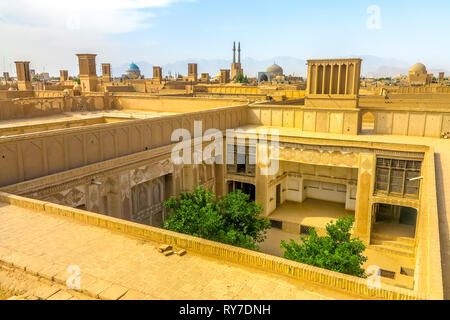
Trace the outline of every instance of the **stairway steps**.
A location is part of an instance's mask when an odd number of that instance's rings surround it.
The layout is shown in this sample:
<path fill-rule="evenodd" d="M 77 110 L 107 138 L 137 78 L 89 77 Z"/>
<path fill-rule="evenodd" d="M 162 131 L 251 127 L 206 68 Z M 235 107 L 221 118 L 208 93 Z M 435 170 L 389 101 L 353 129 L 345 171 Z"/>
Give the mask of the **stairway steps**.
<path fill-rule="evenodd" d="M 370 246 L 370 247 L 376 250 L 389 254 L 393 255 L 402 256 L 410 258 L 414 258 L 414 252 L 409 250 L 403 250 L 399 248 L 391 247 L 383 245 L 374 245 L 376 244 Z"/>
<path fill-rule="evenodd" d="M 372 239 L 371 244 L 377 245 L 394 248 L 395 249 L 399 249 L 413 252 L 414 250 L 414 245 L 406 243 L 395 241 L 388 240 Z"/>
<path fill-rule="evenodd" d="M 372 233 L 372 239 L 374 240 L 387 241 L 391 241 L 403 243 L 408 244 L 414 246 L 415 244 L 415 240 L 414 238 L 400 237 L 395 237 L 387 235 L 375 233 Z"/>

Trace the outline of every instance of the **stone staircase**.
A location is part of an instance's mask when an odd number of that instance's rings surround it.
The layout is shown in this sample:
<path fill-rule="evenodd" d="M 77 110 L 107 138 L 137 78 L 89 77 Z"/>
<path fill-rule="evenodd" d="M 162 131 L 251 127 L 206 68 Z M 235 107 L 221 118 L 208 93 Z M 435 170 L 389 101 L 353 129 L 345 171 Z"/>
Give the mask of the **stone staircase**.
<path fill-rule="evenodd" d="M 394 255 L 407 257 L 410 258 L 414 258 L 414 251 L 415 241 L 413 238 L 399 237 L 395 237 L 377 233 L 372 233 L 371 244 L 371 248 L 386 253 Z"/>

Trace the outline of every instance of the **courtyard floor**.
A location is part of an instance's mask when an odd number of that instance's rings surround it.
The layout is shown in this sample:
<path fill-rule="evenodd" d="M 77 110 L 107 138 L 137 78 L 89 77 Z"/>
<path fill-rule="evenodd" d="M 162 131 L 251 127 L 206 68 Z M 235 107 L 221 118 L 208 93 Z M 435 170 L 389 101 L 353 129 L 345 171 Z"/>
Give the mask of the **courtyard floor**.
<path fill-rule="evenodd" d="M 294 223 L 311 227 L 325 228 L 327 224 L 333 221 L 334 222 L 340 218 L 347 216 L 354 216 L 354 211 L 347 211 L 344 204 L 312 199 L 307 199 L 302 203 L 287 201 L 284 203 L 271 214 L 267 217 L 272 220 Z"/>

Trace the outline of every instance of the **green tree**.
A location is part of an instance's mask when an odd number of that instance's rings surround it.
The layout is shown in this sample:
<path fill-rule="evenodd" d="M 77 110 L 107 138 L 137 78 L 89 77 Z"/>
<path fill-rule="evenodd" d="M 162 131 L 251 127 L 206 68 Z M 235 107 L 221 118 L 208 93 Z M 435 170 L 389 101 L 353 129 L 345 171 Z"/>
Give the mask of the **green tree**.
<path fill-rule="evenodd" d="M 365 250 L 365 246 L 359 238 L 351 238 L 350 231 L 354 222 L 354 218 L 350 216 L 338 220 L 336 223 L 330 223 L 326 225 L 327 236 L 319 237 L 315 228 L 310 228 L 310 237 L 301 237 L 302 243 L 300 244 L 292 240 L 288 243 L 281 241 L 281 247 L 285 249 L 284 256 L 287 259 L 314 266 L 346 274 L 361 277 L 365 277 L 365 272 L 362 267 L 363 263 L 367 261 L 367 257 L 362 255 Z"/>
<path fill-rule="evenodd" d="M 79 78 L 75 78 L 74 81 L 80 85 L 81 85 L 81 80 Z"/>
<path fill-rule="evenodd" d="M 249 195 L 245 194 L 240 190 L 237 191 L 228 194 L 219 201 L 221 214 L 224 219 L 224 224 L 225 230 L 228 230 L 227 234 L 227 238 L 232 240 L 235 245 L 252 249 L 258 249 L 254 245 L 263 242 L 266 238 L 266 230 L 271 228 L 270 220 L 260 217 L 262 210 L 262 206 L 253 201 L 249 201 Z"/>
<path fill-rule="evenodd" d="M 241 73 L 236 76 L 236 80 L 234 80 L 238 83 L 244 83 L 248 84 L 249 82 L 248 77 L 243 75 L 242 73 Z"/>
<path fill-rule="evenodd" d="M 266 237 L 266 230 L 270 228 L 270 222 L 268 219 L 260 218 L 262 207 L 254 202 L 249 202 L 249 196 L 241 192 L 240 190 L 229 194 L 222 198 L 217 198 L 214 194 L 207 190 L 198 186 L 193 193 L 183 193 L 178 197 L 172 197 L 164 204 L 171 212 L 164 224 L 164 228 L 169 230 L 219 242 L 254 250 L 259 250 L 258 244 L 264 241 Z"/>

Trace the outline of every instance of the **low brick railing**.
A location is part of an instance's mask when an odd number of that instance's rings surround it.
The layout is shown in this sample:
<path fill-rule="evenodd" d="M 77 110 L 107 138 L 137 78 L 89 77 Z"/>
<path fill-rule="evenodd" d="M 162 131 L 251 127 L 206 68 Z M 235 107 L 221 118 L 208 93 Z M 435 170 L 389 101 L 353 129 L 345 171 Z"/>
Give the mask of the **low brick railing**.
<path fill-rule="evenodd" d="M 235 263 L 249 267 L 257 268 L 264 271 L 286 276 L 294 279 L 306 281 L 366 299 L 403 300 L 420 300 L 430 298 L 427 294 L 383 284 L 377 289 L 370 289 L 365 279 L 359 278 L 307 265 L 277 257 L 207 240 L 135 223 L 47 202 L 25 198 L 0 192 L 0 202 L 39 212 L 68 218 L 86 224 L 120 232 L 143 239 L 160 243 L 174 245 L 193 252 Z"/>

